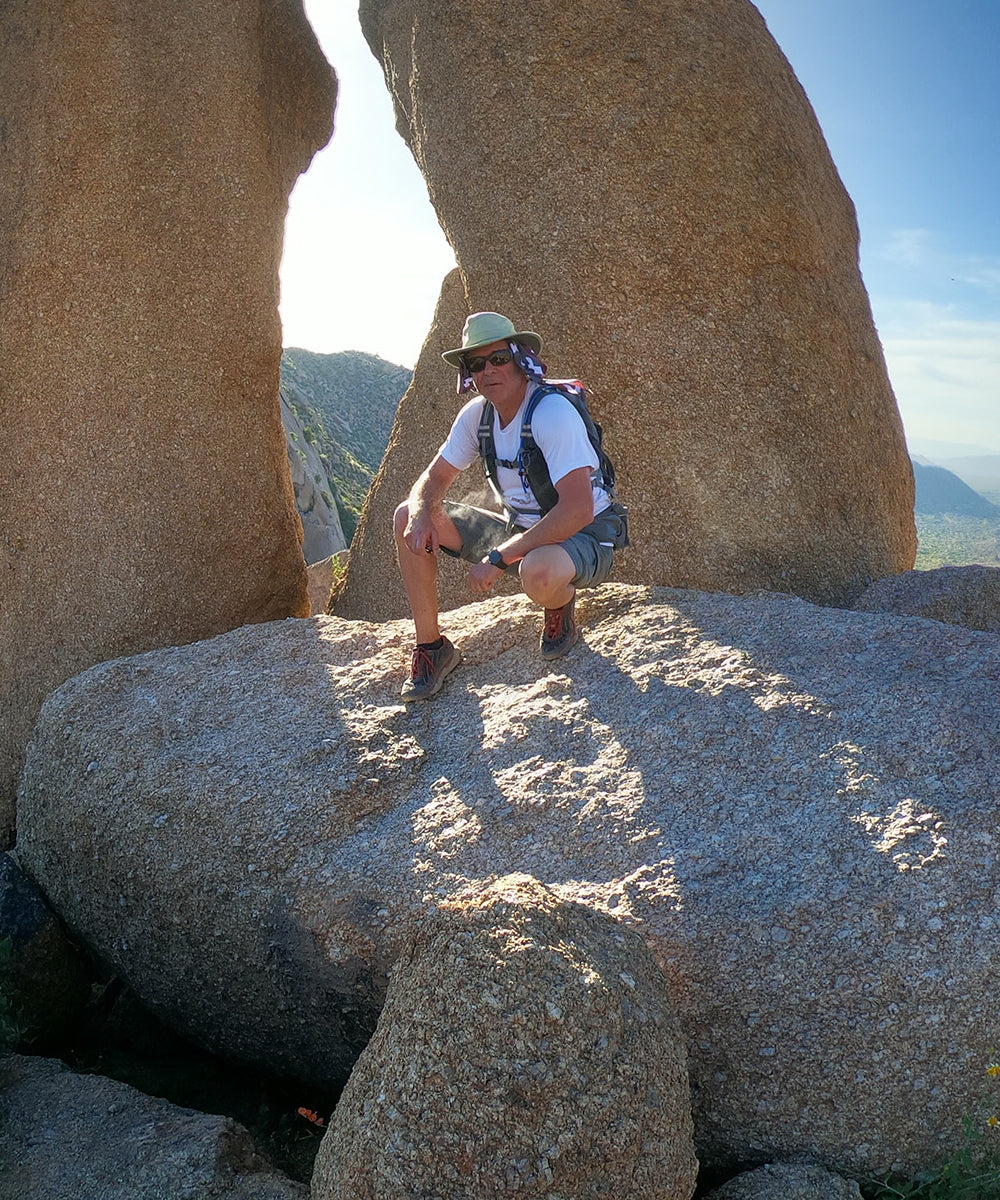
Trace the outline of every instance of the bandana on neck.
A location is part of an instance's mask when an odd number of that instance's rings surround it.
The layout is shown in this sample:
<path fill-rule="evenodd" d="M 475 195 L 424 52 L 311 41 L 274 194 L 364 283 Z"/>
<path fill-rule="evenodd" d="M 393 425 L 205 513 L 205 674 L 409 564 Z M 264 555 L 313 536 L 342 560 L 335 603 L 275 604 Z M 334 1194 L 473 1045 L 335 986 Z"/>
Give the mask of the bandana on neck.
<path fill-rule="evenodd" d="M 540 360 L 534 352 L 512 340 L 509 344 L 515 362 L 531 381 L 538 383 L 544 382 L 546 370 L 546 364 Z"/>

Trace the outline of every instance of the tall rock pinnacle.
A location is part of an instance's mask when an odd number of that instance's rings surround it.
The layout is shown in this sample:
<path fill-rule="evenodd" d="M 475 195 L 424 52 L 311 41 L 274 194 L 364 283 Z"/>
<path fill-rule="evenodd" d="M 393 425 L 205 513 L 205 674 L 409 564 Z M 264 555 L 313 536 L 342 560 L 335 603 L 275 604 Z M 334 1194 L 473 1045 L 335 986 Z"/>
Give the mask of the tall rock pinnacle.
<path fill-rule="evenodd" d="M 756 9 L 746 0 L 693 5 L 683 0 L 588 0 L 574 5 L 522 0 L 500 6 L 476 0 L 362 0 L 361 21 L 393 95 L 398 125 L 427 181 L 431 199 L 458 260 L 470 309 L 496 309 L 544 336 L 550 374 L 579 376 L 589 384 L 631 514 L 633 544 L 615 573 L 618 579 L 736 592 L 770 588 L 833 604 L 848 601 L 871 579 L 910 568 L 915 552 L 912 475 L 900 421 L 859 269 L 857 222 L 808 100 Z M 446 394 L 454 378 L 442 363 L 438 387 Z M 400 430 L 390 454 L 408 450 Z M 412 461 L 411 479 L 426 464 Z"/>
<path fill-rule="evenodd" d="M 302 12 L 301 0 L 183 0 L 163 7 L 130 0 L 7 5 L 0 35 L 0 97 L 4 114 L 0 184 L 0 834 L 8 831 L 14 783 L 42 697 L 69 676 L 99 660 L 202 638 L 242 624 L 307 612 L 306 580 L 279 408 L 278 266 L 289 190 L 331 131 L 336 84 Z"/>

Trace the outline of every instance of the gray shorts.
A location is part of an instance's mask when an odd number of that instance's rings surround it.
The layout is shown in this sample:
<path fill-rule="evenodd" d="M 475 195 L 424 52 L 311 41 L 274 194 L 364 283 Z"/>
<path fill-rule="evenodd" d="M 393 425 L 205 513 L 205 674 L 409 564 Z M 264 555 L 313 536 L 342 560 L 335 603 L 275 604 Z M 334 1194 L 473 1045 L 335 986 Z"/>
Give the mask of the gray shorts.
<path fill-rule="evenodd" d="M 626 511 L 619 504 L 612 504 L 595 518 L 593 522 L 559 545 L 569 554 L 577 571 L 571 585 L 579 588 L 599 585 L 607 579 L 613 566 L 615 550 L 627 545 Z M 462 551 L 456 552 L 441 546 L 443 552 L 470 562 L 479 562 L 509 537 L 514 530 L 503 517 L 496 513 L 455 502 L 445 501 L 444 508 L 463 538 Z M 519 564 L 513 564 L 508 570 L 517 571 Z"/>

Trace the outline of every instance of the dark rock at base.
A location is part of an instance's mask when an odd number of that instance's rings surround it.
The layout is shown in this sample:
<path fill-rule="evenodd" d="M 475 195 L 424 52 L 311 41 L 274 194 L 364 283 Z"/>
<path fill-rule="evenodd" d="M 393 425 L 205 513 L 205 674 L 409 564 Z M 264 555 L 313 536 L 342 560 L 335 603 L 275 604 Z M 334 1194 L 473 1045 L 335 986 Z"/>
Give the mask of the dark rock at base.
<path fill-rule="evenodd" d="M 0 1060 L 0 1163 L 0 1200 L 244 1200 L 307 1200 L 308 1188 L 279 1175 L 257 1151 L 245 1129 L 230 1119 L 183 1109 L 101 1076 L 76 1074 L 55 1060 L 10 1056 Z"/>
<path fill-rule="evenodd" d="M 59 919 L 49 906 L 37 886 L 23 874 L 10 854 L 0 854 L 0 941 L 10 940 L 9 952 L 3 956 L 0 988 L 25 1043 L 46 1048 L 59 1044 L 80 1017 L 89 996 L 91 973 L 87 960 L 67 935 Z"/>
<path fill-rule="evenodd" d="M 856 1182 L 833 1173 L 817 1165 L 801 1163 L 780 1163 L 769 1165 L 738 1175 L 720 1187 L 707 1193 L 704 1200 L 861 1200 L 861 1192 Z"/>

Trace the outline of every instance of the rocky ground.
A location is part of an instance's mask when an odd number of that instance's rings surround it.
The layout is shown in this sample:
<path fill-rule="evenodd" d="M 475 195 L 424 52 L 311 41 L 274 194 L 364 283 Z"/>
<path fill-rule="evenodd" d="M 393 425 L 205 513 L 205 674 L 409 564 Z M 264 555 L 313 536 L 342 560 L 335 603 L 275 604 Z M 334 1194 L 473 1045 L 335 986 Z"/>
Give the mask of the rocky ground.
<path fill-rule="evenodd" d="M 836 610 L 773 594 L 745 597 L 610 585 L 580 600 L 584 641 L 566 660 L 546 665 L 537 654 L 538 615 L 524 598 L 494 598 L 448 615 L 466 661 L 432 703 L 406 708 L 397 699 L 411 634 L 405 622 L 374 625 L 324 617 L 251 626 L 200 644 L 103 664 L 71 681 L 46 701 L 21 787 L 17 854 L 73 929 L 162 1017 L 200 1043 L 263 1067 L 326 1084 L 342 1084 L 376 1027 L 396 966 L 441 910 L 472 914 L 490 882 L 514 872 L 638 935 L 655 957 L 685 1038 L 697 1154 L 716 1169 L 802 1155 L 848 1175 L 925 1167 L 956 1143 L 966 1111 L 990 1099 L 985 1067 L 998 1034 L 992 1023 L 996 742 L 992 714 L 1000 654 L 994 635 L 918 617 Z"/>

